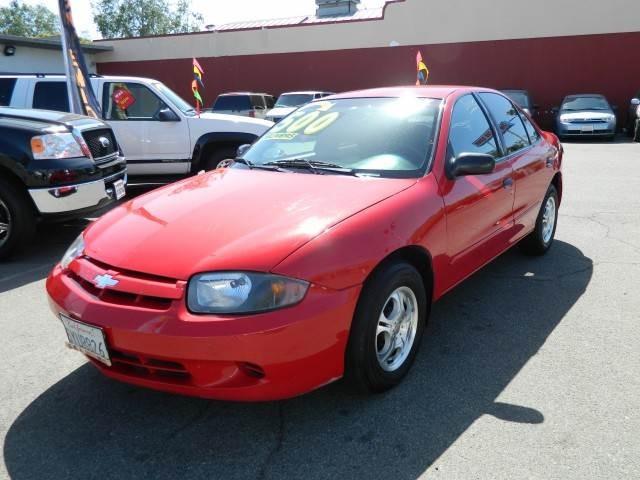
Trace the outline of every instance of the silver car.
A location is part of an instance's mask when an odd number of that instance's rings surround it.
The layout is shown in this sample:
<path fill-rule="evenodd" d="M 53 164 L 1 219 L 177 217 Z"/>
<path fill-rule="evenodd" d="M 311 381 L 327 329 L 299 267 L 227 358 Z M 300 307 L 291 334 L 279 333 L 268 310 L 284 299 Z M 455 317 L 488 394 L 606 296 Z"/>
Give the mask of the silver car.
<path fill-rule="evenodd" d="M 583 137 L 599 137 L 611 140 L 615 137 L 617 126 L 616 116 L 613 108 L 604 96 L 596 94 L 567 95 L 559 108 L 553 108 L 556 115 L 556 132 L 561 139 Z"/>

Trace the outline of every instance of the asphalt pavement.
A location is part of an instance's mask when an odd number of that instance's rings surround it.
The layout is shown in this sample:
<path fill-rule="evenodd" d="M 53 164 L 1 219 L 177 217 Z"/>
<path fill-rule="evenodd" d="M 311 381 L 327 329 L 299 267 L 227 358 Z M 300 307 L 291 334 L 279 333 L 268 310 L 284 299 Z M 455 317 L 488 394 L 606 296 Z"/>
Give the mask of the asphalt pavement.
<path fill-rule="evenodd" d="M 63 328 L 49 311 L 43 285 L 47 272 L 87 222 L 82 220 L 40 229 L 37 242 L 13 261 L 0 265 L 0 439 L 3 456 L 0 478 L 29 479 L 143 479 L 217 479 L 348 478 L 408 480 L 418 478 L 449 479 L 640 479 L 640 144 L 618 143 L 570 143 L 565 146 L 565 190 L 555 245 L 544 258 L 527 258 L 515 250 L 508 252 L 437 303 L 415 366 L 403 385 L 384 395 L 368 397 L 354 395 L 340 382 L 294 400 L 260 404 L 235 404 L 168 395 L 121 384 L 102 377 L 80 354 L 65 349 Z"/>

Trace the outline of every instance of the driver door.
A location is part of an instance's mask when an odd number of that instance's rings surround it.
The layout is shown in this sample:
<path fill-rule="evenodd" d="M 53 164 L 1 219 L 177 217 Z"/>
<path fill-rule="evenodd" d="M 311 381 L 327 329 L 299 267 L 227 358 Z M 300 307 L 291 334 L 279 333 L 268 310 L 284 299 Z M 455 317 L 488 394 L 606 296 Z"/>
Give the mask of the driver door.
<path fill-rule="evenodd" d="M 169 106 L 145 84 L 133 82 L 105 82 L 103 86 L 102 103 L 104 118 L 113 129 L 126 158 L 130 174 L 173 173 L 185 173 L 181 171 L 171 171 L 171 164 L 179 168 L 190 158 L 190 140 L 188 122 L 178 115 L 175 109 Z M 177 120 L 161 121 L 158 117 L 158 112 L 169 107 L 176 114 Z"/>

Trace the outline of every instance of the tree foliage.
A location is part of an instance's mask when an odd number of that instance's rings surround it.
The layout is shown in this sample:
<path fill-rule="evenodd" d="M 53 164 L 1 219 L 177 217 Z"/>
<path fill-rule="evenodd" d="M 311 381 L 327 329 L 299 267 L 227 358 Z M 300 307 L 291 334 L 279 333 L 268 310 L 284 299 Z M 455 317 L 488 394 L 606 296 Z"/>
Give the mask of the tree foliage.
<path fill-rule="evenodd" d="M 0 34 L 14 35 L 26 37 L 40 37 L 51 36 L 59 34 L 59 23 L 58 16 L 50 10 L 42 5 L 34 6 L 27 5 L 17 0 L 12 0 L 8 6 L 4 7 L 0 7 Z"/>
<path fill-rule="evenodd" d="M 190 0 L 180 0 L 172 2 L 168 0 L 93 0 L 92 4 L 95 23 L 103 38 L 119 38 L 192 32 L 200 30 L 203 22 L 202 14 L 192 11 Z"/>

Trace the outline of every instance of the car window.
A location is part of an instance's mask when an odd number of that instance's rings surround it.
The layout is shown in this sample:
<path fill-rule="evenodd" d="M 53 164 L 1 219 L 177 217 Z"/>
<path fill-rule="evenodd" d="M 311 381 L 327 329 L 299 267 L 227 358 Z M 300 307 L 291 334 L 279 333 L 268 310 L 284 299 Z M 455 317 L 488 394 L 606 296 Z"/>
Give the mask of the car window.
<path fill-rule="evenodd" d="M 480 97 L 487 107 L 496 124 L 502 135 L 504 142 L 505 154 L 509 155 L 518 151 L 530 145 L 528 135 L 517 109 L 510 101 L 501 95 L 490 93 L 479 93 Z"/>
<path fill-rule="evenodd" d="M 268 108 L 270 109 L 274 108 L 275 104 L 275 98 L 271 96 L 267 96 L 266 98 L 265 96 L 267 107 Z"/>
<path fill-rule="evenodd" d="M 503 93 L 509 97 L 510 99 L 523 108 L 529 108 L 531 103 L 529 98 L 526 92 L 518 91 L 504 91 Z"/>
<path fill-rule="evenodd" d="M 277 107 L 283 107 L 287 108 L 298 107 L 308 103 L 313 100 L 313 96 L 310 94 L 285 94 L 280 96 L 277 103 Z M 320 95 L 316 95 L 316 98 L 320 98 Z"/>
<path fill-rule="evenodd" d="M 35 84 L 32 107 L 36 109 L 42 109 L 65 112 L 69 112 L 70 111 L 67 86 L 66 82 L 50 82 L 40 81 Z"/>
<path fill-rule="evenodd" d="M 0 78 L 0 106 L 9 106 L 10 104 L 16 82 L 16 78 Z"/>
<path fill-rule="evenodd" d="M 464 153 L 470 153 L 487 154 L 491 155 L 496 159 L 500 157 L 494 134 L 486 117 L 480 106 L 472 95 L 466 95 L 458 100 L 453 110 L 451 120 L 451 124 L 449 136 L 449 147 L 453 156 L 457 156 Z"/>
<path fill-rule="evenodd" d="M 541 137 L 539 132 L 538 131 L 531 122 L 525 115 L 521 115 L 521 118 L 525 126 L 525 128 L 529 136 L 531 143 L 536 143 Z"/>
<path fill-rule="evenodd" d="M 253 109 L 259 108 L 257 109 L 264 108 L 266 106 L 264 97 L 256 95 L 252 95 L 251 98 L 251 104 Z"/>
<path fill-rule="evenodd" d="M 610 105 L 604 97 L 600 96 L 574 96 L 565 98 L 560 110 L 567 111 L 596 110 L 607 111 L 611 109 Z"/>
<path fill-rule="evenodd" d="M 244 111 L 252 109 L 250 100 L 249 96 L 245 95 L 227 95 L 218 97 L 213 107 L 213 111 Z"/>
<path fill-rule="evenodd" d="M 168 106 L 146 86 L 141 84 L 128 82 L 110 82 L 104 84 L 103 95 L 103 102 L 104 118 L 107 120 L 117 120 L 144 121 L 155 120 L 158 111 Z"/>

